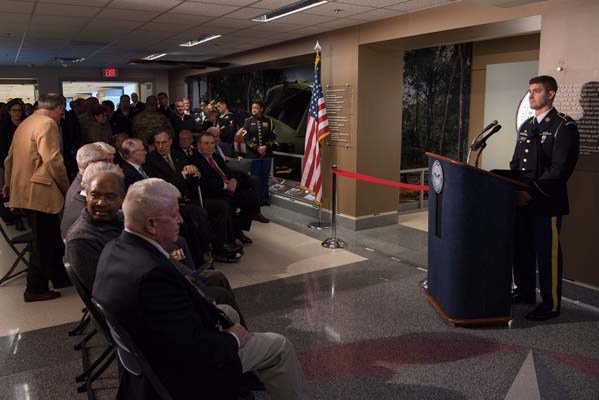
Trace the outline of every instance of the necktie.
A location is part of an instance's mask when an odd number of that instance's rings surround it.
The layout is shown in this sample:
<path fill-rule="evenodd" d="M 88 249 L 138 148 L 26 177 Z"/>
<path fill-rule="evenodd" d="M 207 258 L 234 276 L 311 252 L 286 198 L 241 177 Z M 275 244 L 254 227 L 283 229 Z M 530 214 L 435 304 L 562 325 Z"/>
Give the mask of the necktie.
<path fill-rule="evenodd" d="M 141 174 L 144 179 L 150 178 L 149 177 L 141 166 L 140 166 L 138 170 L 140 174 Z"/>
<path fill-rule="evenodd" d="M 170 156 L 171 155 L 168 155 L 164 156 L 165 160 L 168 164 L 171 169 L 176 172 L 175 164 L 174 163 Z"/>
<path fill-rule="evenodd" d="M 228 179 L 227 178 L 226 176 L 218 166 L 212 157 L 208 158 L 208 161 L 211 166 L 219 175 L 224 183 L 226 183 Z"/>

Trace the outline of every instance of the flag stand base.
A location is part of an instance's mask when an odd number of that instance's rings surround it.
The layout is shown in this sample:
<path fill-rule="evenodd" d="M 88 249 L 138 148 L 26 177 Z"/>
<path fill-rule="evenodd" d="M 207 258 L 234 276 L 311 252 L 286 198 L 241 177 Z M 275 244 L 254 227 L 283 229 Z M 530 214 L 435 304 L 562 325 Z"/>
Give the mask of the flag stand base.
<path fill-rule="evenodd" d="M 321 243 L 322 247 L 333 249 L 341 248 L 345 248 L 346 247 L 346 243 L 342 240 L 337 238 L 328 238 Z"/>

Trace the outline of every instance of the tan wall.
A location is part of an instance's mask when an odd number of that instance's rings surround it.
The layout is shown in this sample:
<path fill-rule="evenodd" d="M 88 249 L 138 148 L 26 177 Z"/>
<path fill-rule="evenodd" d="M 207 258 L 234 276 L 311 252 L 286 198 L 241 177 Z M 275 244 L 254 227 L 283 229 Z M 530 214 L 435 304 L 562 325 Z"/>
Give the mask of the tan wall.
<path fill-rule="evenodd" d="M 403 73 L 403 49 L 399 47 L 364 45 L 359 50 L 358 76 L 359 80 L 357 146 L 357 172 L 393 180 L 399 180 L 400 174 Z M 365 182 L 357 182 L 357 217 L 396 211 L 399 203 L 399 189 Z"/>
<path fill-rule="evenodd" d="M 473 43 L 473 58 L 471 84 L 470 113 L 468 143 L 471 143 L 485 125 L 484 116 L 486 69 L 488 64 L 493 64 L 508 63 L 539 60 L 540 33 L 530 35 L 477 42 Z M 527 88 L 522 88 L 523 93 Z"/>
<path fill-rule="evenodd" d="M 10 79 L 33 79 L 37 80 L 40 93 L 55 92 L 62 93 L 61 81 L 106 81 L 102 77 L 101 72 L 101 68 L 86 68 L 38 67 L 0 67 L 0 77 Z M 157 70 L 119 69 L 117 81 L 125 81 L 152 82 L 154 93 L 162 91 L 168 91 L 169 87 L 168 82 L 168 72 L 163 70 Z"/>
<path fill-rule="evenodd" d="M 592 0 L 573 0 L 556 4 L 543 14 L 540 54 L 540 73 L 553 75 L 557 80 L 559 85 L 579 84 L 591 81 L 599 81 L 599 25 L 596 20 L 599 13 L 599 2 Z M 569 183 L 571 214 L 564 219 L 561 239 L 564 253 L 564 276 L 576 280 L 599 286 L 599 253 L 597 249 L 599 234 L 599 226 L 597 218 L 599 214 L 599 153 L 591 156 L 582 156 L 577 168 Z M 565 68 L 562 72 L 555 71 L 558 66 Z"/>

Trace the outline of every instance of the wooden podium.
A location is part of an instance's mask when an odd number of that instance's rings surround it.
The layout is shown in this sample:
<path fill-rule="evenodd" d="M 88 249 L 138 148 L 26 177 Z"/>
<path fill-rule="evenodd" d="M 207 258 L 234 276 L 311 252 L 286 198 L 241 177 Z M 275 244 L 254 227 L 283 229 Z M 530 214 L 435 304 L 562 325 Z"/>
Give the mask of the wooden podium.
<path fill-rule="evenodd" d="M 424 293 L 433 306 L 445 320 L 456 326 L 477 325 L 496 325 L 507 324 L 511 319 L 511 294 L 516 190 L 525 190 L 526 186 L 520 182 L 432 153 L 426 153 L 429 159 L 429 199 L 428 286 Z"/>

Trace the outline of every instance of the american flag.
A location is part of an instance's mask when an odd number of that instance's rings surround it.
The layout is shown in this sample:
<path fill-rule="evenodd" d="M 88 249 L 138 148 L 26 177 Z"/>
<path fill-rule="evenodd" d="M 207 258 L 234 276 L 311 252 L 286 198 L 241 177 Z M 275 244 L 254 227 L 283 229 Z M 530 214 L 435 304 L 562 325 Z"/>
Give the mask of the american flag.
<path fill-rule="evenodd" d="M 317 53 L 315 60 L 314 77 L 314 81 L 308 116 L 304 156 L 302 170 L 302 176 L 301 185 L 312 193 L 315 197 L 316 202 L 320 204 L 322 197 L 322 190 L 321 165 L 320 147 L 321 141 L 329 135 L 328 121 L 325 101 L 322 90 L 320 75 L 320 57 Z"/>

